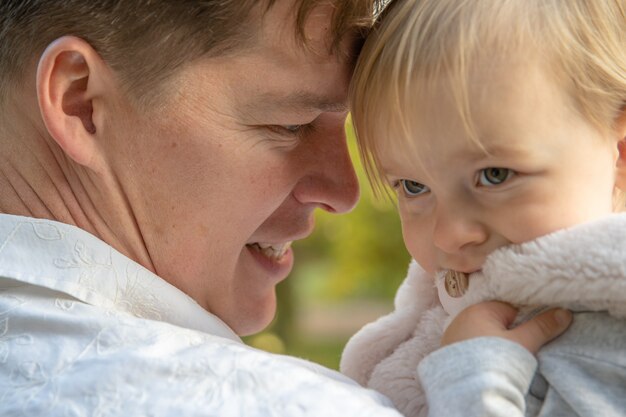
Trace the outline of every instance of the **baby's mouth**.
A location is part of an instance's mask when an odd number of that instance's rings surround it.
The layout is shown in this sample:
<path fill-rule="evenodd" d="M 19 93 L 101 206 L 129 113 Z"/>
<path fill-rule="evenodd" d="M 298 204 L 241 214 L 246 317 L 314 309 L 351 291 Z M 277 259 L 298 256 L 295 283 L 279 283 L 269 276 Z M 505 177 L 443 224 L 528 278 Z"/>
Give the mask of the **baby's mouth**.
<path fill-rule="evenodd" d="M 259 242 L 245 245 L 252 249 L 263 254 L 265 256 L 273 260 L 280 260 L 291 247 L 292 241 L 278 244 L 276 243 L 272 244 Z"/>

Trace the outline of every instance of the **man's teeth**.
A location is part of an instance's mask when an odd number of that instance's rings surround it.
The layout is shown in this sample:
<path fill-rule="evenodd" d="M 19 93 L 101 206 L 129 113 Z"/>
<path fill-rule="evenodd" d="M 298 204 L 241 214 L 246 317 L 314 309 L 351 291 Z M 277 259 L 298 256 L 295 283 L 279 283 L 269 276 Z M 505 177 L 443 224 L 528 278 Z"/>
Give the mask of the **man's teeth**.
<path fill-rule="evenodd" d="M 292 242 L 288 242 L 280 244 L 273 244 L 265 243 L 257 242 L 259 243 L 254 243 L 249 246 L 262 253 L 266 256 L 273 259 L 279 259 L 283 257 L 286 252 L 291 246 Z"/>

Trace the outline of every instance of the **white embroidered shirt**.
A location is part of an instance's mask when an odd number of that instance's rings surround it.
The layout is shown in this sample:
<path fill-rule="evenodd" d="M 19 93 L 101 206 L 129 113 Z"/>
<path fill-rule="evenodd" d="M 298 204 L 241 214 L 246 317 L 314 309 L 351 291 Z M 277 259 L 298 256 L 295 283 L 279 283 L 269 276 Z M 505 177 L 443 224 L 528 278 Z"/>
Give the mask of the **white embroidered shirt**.
<path fill-rule="evenodd" d="M 34 416 L 110 416 L 399 416 L 383 396 L 363 388 L 338 373 L 299 359 L 266 353 L 246 346 L 221 320 L 203 309 L 188 296 L 92 235 L 78 228 L 57 222 L 0 214 L 0 416 Z"/>

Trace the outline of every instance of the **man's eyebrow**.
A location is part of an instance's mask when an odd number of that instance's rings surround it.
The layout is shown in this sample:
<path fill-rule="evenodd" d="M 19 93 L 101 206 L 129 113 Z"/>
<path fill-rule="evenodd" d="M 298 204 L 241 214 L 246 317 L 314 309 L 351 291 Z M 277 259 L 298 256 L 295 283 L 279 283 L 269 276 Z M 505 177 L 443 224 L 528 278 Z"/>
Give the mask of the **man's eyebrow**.
<path fill-rule="evenodd" d="M 283 110 L 297 110 L 301 109 L 310 110 L 319 110 L 325 112 L 344 112 L 348 110 L 346 101 L 305 91 L 299 91 L 285 94 L 278 92 L 265 92 L 258 95 L 248 102 L 249 107 L 261 108 Z"/>

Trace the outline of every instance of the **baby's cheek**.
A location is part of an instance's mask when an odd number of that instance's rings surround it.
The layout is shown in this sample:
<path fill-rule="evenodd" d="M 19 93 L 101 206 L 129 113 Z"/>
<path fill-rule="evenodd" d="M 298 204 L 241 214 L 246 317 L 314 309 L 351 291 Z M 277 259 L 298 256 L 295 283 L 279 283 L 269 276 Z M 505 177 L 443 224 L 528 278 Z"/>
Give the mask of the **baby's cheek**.
<path fill-rule="evenodd" d="M 409 253 L 425 271 L 432 273 L 437 270 L 435 257 L 433 252 L 432 245 L 418 238 L 413 238 L 405 236 L 405 244 Z"/>

